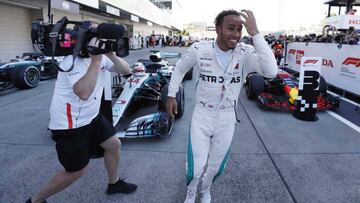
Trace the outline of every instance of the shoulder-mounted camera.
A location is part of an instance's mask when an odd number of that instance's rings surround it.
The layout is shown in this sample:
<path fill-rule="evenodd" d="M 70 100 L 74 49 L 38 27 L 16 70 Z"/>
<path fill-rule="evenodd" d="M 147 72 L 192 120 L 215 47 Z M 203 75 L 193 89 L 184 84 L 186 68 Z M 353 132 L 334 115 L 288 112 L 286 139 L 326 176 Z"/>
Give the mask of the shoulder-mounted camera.
<path fill-rule="evenodd" d="M 94 55 L 103 54 L 110 52 L 115 52 L 118 57 L 126 57 L 129 53 L 129 47 L 128 38 L 123 36 L 125 32 L 125 28 L 121 25 L 117 24 L 102 23 L 97 25 L 89 21 L 69 21 L 66 16 L 65 16 L 55 24 L 36 21 L 32 23 L 32 28 L 31 33 L 32 43 L 37 46 L 42 53 L 46 56 L 50 56 L 53 58 L 56 56 L 62 56 L 73 55 L 73 61 L 77 56 L 84 57 L 89 57 L 89 53 Z M 90 40 L 96 37 L 99 43 L 96 45 L 89 45 Z M 72 71 L 73 66 L 68 70 L 65 72 Z M 58 66 L 59 71 L 64 71 Z"/>

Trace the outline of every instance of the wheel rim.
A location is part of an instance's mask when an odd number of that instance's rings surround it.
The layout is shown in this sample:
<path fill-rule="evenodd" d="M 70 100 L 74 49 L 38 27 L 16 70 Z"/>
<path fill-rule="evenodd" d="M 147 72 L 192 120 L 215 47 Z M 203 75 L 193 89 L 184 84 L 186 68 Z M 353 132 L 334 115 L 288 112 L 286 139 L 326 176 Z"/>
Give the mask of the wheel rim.
<path fill-rule="evenodd" d="M 28 70 L 25 76 L 26 81 L 30 84 L 29 85 L 33 86 L 37 84 L 39 80 L 39 75 L 37 70 L 32 68 L 33 69 Z"/>

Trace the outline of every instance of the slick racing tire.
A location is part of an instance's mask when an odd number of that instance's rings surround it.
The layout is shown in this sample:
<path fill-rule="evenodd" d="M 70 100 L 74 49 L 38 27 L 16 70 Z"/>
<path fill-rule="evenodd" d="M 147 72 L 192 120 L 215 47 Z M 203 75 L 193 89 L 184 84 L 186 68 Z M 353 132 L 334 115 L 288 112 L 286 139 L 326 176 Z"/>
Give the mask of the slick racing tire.
<path fill-rule="evenodd" d="M 28 89 L 36 87 L 39 84 L 41 76 L 40 71 L 34 66 L 30 66 L 26 67 L 14 68 L 11 73 L 11 78 L 13 83 L 17 88 L 22 89 Z"/>
<path fill-rule="evenodd" d="M 179 90 L 176 95 L 177 108 L 177 112 L 179 112 L 175 115 L 175 119 L 178 119 L 182 117 L 184 112 L 185 104 L 184 89 L 182 85 L 179 88 Z M 159 102 L 159 110 L 162 111 L 166 111 L 166 105 L 168 90 L 169 84 L 168 84 L 166 85 L 165 85 L 161 93 L 161 98 Z"/>
<path fill-rule="evenodd" d="M 185 100 L 184 89 L 182 85 L 179 88 L 179 90 L 176 95 L 177 107 L 178 107 L 177 110 L 177 114 L 175 115 L 175 119 L 178 119 L 182 117 L 184 113 L 185 104 Z"/>
<path fill-rule="evenodd" d="M 247 78 L 245 86 L 246 96 L 247 94 L 248 99 L 255 99 L 258 95 L 259 94 L 264 91 L 264 80 L 263 76 L 262 76 L 258 74 L 250 74 Z"/>
<path fill-rule="evenodd" d="M 327 92 L 328 86 L 326 81 L 325 80 L 321 75 L 320 77 L 319 92 L 323 94 L 326 94 Z"/>
<path fill-rule="evenodd" d="M 57 66 L 59 65 L 54 64 L 50 64 L 45 67 L 49 70 L 49 76 L 52 78 L 56 78 L 58 74 L 58 71 Z"/>

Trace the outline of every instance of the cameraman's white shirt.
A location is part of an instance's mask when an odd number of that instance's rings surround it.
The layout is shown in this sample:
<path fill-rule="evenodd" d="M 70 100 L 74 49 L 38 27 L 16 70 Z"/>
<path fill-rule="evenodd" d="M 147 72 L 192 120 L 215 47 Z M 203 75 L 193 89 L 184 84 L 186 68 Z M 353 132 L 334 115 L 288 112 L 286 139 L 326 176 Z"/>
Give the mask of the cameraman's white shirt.
<path fill-rule="evenodd" d="M 98 115 L 100 107 L 102 94 L 104 89 L 106 70 L 110 70 L 111 66 L 113 65 L 112 61 L 103 54 L 101 63 L 101 67 L 94 90 L 87 101 L 82 100 L 73 92 L 73 85 L 81 78 L 85 75 L 90 65 L 91 59 L 78 57 L 75 59 L 73 71 L 67 72 L 59 72 L 55 86 L 54 92 L 50 108 L 50 119 L 49 128 L 54 130 L 78 128 L 88 124 Z M 60 67 L 65 70 L 71 69 L 72 61 L 72 56 L 68 56 L 60 63 Z"/>

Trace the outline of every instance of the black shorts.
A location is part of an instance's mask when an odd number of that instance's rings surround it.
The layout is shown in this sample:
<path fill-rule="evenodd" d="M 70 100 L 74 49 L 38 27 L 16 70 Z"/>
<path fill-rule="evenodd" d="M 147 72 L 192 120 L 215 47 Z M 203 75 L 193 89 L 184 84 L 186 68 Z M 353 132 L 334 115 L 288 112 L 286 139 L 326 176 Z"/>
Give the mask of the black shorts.
<path fill-rule="evenodd" d="M 89 162 L 89 158 L 94 158 L 103 157 L 104 149 L 99 145 L 111 137 L 115 134 L 115 130 L 113 126 L 107 121 L 105 117 L 100 114 L 93 119 L 91 123 L 85 126 L 78 128 L 74 129 L 62 130 L 52 130 L 52 137 L 56 144 L 56 149 L 60 163 L 61 163 L 67 172 L 71 172 L 78 171 L 84 168 Z"/>

